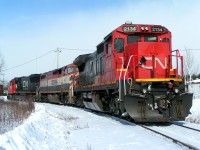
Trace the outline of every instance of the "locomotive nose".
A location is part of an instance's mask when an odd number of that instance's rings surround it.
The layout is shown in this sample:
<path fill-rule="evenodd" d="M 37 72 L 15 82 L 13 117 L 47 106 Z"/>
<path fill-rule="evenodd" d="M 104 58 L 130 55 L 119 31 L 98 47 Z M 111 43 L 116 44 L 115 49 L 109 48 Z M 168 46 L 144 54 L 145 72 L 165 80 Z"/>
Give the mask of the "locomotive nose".
<path fill-rule="evenodd" d="M 159 108 L 159 104 L 153 102 L 153 99 L 148 99 L 147 97 L 139 95 L 126 95 L 125 97 L 124 104 L 127 112 L 135 122 L 168 122 L 169 120 L 169 115 L 168 115 L 165 113 L 163 113 L 163 110 Z"/>

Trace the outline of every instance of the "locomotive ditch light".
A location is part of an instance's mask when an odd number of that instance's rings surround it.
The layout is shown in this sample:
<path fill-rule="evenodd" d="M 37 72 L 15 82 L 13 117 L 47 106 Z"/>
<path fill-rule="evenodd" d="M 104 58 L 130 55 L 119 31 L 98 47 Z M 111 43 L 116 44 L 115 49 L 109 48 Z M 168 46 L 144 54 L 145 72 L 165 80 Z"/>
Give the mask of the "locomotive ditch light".
<path fill-rule="evenodd" d="M 124 118 L 129 116 L 128 112 L 125 112 L 120 116 L 124 117 Z"/>
<path fill-rule="evenodd" d="M 142 91 L 145 95 L 147 93 L 147 89 L 143 89 Z"/>
<path fill-rule="evenodd" d="M 146 90 L 151 91 L 151 83 L 150 85 L 149 83 L 148 88 L 148 89 Z"/>
<path fill-rule="evenodd" d="M 179 93 L 179 89 L 176 88 L 175 91 L 176 95 L 177 94 Z"/>

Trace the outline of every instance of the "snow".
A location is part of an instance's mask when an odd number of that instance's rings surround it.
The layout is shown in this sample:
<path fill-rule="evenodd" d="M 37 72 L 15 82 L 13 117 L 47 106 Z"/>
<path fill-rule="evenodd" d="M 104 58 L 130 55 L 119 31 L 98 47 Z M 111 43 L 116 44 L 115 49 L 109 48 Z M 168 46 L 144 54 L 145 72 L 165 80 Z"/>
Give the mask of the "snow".
<path fill-rule="evenodd" d="M 196 80 L 188 81 L 188 83 L 200 83 L 200 79 L 194 79 Z"/>
<path fill-rule="evenodd" d="M 36 103 L 36 108 L 34 113 L 21 125 L 17 127 L 13 130 L 0 135 L 0 150 L 17 150 L 15 149 L 25 150 L 29 149 L 36 150 L 50 149 L 51 150 L 61 150 L 59 149 L 68 150 L 66 149 L 73 150 L 116 150 L 145 149 L 151 150 L 160 149 L 173 149 L 178 150 L 184 148 L 163 137 L 153 133 L 133 123 L 128 122 L 115 117 L 113 117 L 99 113 L 90 112 L 89 110 L 81 109 L 76 108 L 67 106 L 57 105 L 42 103 Z M 193 105 L 191 109 L 192 114 L 187 117 L 186 121 L 199 122 L 200 114 L 200 99 L 195 99 Z M 196 126 L 196 128 L 200 128 L 199 124 L 184 122 L 187 126 Z M 199 135 L 193 135 L 193 139 L 199 139 Z M 185 136 L 184 133 L 179 133 L 180 135 Z"/>
<path fill-rule="evenodd" d="M 191 115 L 190 113 L 186 119 L 187 122 L 190 122 L 200 124 L 200 99 L 194 99 L 193 102 L 192 108 L 190 109 Z"/>

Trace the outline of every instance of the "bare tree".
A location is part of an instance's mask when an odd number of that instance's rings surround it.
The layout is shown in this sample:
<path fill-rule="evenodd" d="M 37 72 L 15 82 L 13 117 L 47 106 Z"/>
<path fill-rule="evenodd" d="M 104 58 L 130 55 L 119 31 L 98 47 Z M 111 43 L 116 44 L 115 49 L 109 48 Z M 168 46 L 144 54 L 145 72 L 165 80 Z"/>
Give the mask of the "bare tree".
<path fill-rule="evenodd" d="M 4 83 L 4 73 L 3 71 L 5 63 L 3 58 L 1 54 L 0 55 L 0 75 L 3 76 L 1 79 L 0 77 L 0 82 L 3 83 Z"/>
<path fill-rule="evenodd" d="M 198 64 L 195 60 L 192 54 L 190 49 L 185 49 L 185 53 L 186 52 L 184 56 L 184 68 L 185 78 L 187 82 L 188 80 L 191 81 L 192 77 L 193 74 L 197 74 L 199 69 L 199 65 Z M 188 77 L 190 78 L 187 78 Z"/>

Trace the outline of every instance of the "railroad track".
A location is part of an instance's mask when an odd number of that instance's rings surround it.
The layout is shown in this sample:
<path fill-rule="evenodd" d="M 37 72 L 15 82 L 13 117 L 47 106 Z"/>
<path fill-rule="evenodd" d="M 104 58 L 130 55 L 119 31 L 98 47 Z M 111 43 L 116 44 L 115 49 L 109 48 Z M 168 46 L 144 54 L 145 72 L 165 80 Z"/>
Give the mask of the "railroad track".
<path fill-rule="evenodd" d="M 199 132 L 200 132 L 200 129 L 197 129 L 190 127 L 182 125 L 172 122 L 168 124 L 171 124 L 185 128 Z"/>
<path fill-rule="evenodd" d="M 175 143 L 181 146 L 187 147 L 189 149 L 196 150 L 200 150 L 200 147 L 196 146 L 193 145 L 183 141 L 175 138 L 169 135 L 163 133 L 151 128 L 152 127 L 150 127 L 146 125 L 139 125 L 142 127 L 150 131 L 160 135 L 166 138 L 171 140 Z M 189 129 L 200 132 L 199 130 L 184 126 L 178 125 L 176 126 L 179 126 Z M 185 136 L 187 136 L 186 134 Z"/>

